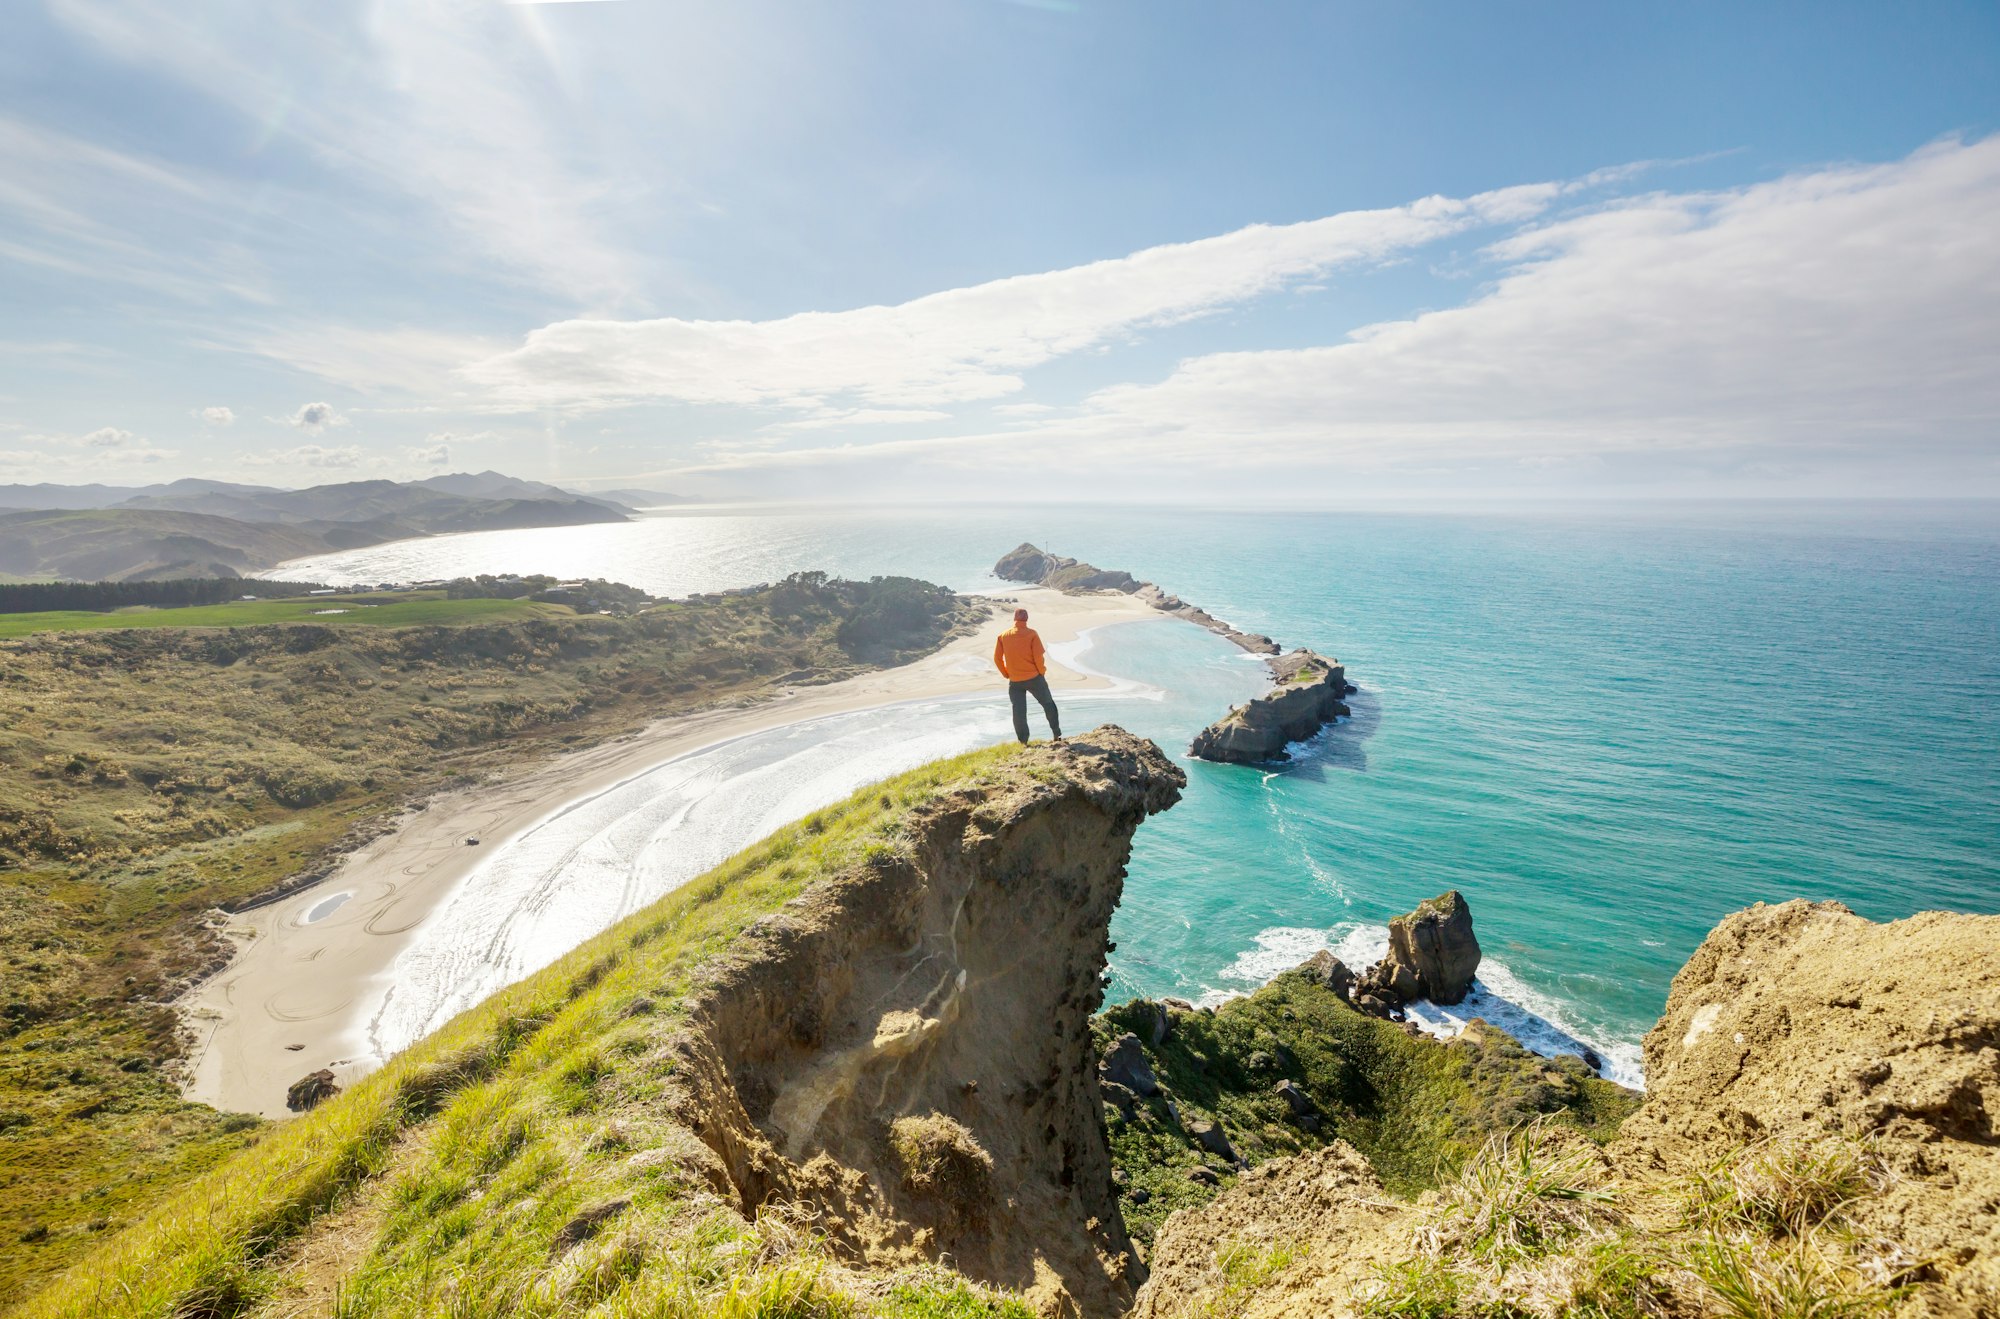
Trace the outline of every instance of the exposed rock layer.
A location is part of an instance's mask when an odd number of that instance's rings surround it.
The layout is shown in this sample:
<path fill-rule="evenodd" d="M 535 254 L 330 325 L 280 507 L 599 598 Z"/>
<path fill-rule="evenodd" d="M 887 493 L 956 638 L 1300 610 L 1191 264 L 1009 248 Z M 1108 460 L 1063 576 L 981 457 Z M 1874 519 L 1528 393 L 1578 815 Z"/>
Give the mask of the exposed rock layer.
<path fill-rule="evenodd" d="M 1114 1201 L 1089 1021 L 1099 1005 L 1107 932 L 1137 824 L 1176 801 L 1185 776 L 1152 744 L 1110 727 L 1023 754 L 995 784 L 946 794 L 911 814 L 907 849 L 811 890 L 781 914 L 759 922 L 693 1006 L 681 1050 L 682 1114 L 717 1155 L 745 1209 L 776 1200 L 809 1204 L 835 1239 L 871 1263 L 908 1263 L 946 1256 L 969 1277 L 1033 1294 L 1046 1312 L 1117 1313 L 1129 1303 L 1139 1272 Z M 891 1129 L 948 1132 L 934 1158 Z M 936 1165 L 977 1171 L 978 1193 L 964 1192 L 969 1180 L 910 1171 Z"/>
<path fill-rule="evenodd" d="M 1837 903 L 1792 902 L 1737 911 L 1722 922 L 1675 977 L 1665 1013 L 1645 1041 L 1649 1101 L 1623 1128 L 1612 1153 L 1631 1169 L 1687 1170 L 1757 1139 L 1835 1129 L 1877 1141 L 1895 1176 L 1880 1194 L 1856 1203 L 1860 1226 L 1903 1243 L 1916 1258 L 1939 1260 L 1939 1281 L 1921 1292 L 1922 1307 L 1939 1314 L 2000 1315 L 2000 917 L 1929 912 L 1885 925 L 1870 922 Z"/>
<path fill-rule="evenodd" d="M 1389 924 L 1389 948 L 1384 958 L 1355 984 L 1356 996 L 1373 995 L 1396 1007 L 1422 998 L 1446 1006 L 1462 1002 L 1471 988 L 1481 957 L 1468 902 L 1456 889 L 1421 903 L 1414 912 L 1393 918 Z"/>

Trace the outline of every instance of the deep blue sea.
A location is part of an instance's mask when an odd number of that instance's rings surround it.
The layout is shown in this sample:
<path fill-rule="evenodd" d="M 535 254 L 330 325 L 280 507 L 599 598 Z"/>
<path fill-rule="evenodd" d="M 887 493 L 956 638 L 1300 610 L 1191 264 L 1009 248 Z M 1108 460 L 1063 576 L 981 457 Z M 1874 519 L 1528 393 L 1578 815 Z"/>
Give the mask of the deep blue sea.
<path fill-rule="evenodd" d="M 1672 504 L 1435 512 L 1246 513 L 1085 508 L 696 510 L 625 525 L 466 535 L 405 542 L 287 565 L 284 575 L 367 582 L 507 571 L 612 577 L 668 595 L 751 584 L 801 568 L 917 575 L 965 589 L 993 589 L 992 561 L 1023 540 L 1150 579 L 1238 625 L 1342 658 L 1360 690 L 1348 719 L 1273 771 L 1192 763 L 1185 802 L 1141 831 L 1114 936 L 1113 995 L 1239 993 L 1324 945 L 1367 961 L 1388 917 L 1448 887 L 1467 894 L 1486 955 L 1480 996 L 1455 1014 L 1485 1013 L 1549 1048 L 1572 1036 L 1598 1047 L 1621 1078 L 1638 1080 L 1638 1041 L 1658 1015 L 1674 972 L 1722 914 L 1759 900 L 1836 899 L 1877 920 L 1931 908 L 2000 911 L 2000 508 L 1990 504 Z M 1112 718 L 1181 755 L 1193 731 L 1263 686 L 1260 667 L 1215 637 L 1166 619 L 1100 630 L 1081 662 L 1131 682 L 1123 695 L 1076 702 L 1071 727 Z M 980 709 L 976 737 L 1005 736 L 1004 713 Z"/>

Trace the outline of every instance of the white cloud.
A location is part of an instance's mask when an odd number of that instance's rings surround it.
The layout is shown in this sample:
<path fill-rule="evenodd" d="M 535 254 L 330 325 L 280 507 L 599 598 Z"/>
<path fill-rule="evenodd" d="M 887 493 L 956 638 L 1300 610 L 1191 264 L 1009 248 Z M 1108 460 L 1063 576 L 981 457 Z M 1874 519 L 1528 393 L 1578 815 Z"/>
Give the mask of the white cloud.
<path fill-rule="evenodd" d="M 139 438 L 133 432 L 115 427 L 103 427 L 88 433 L 81 437 L 80 443 L 90 447 L 107 448 L 122 448 L 130 445 Z"/>
<path fill-rule="evenodd" d="M 346 425 L 348 419 L 337 413 L 331 404 L 324 402 L 312 402 L 303 405 L 290 417 L 285 419 L 285 424 L 317 434 L 330 427 Z"/>
<path fill-rule="evenodd" d="M 1968 474 L 2000 493 L 2000 225 L 2000 135 L 1974 143 L 1942 142 L 1895 163 L 1824 168 L 1729 191 L 1641 196 L 1575 213 L 1507 237 L 1488 250 L 1501 275 L 1466 305 L 1361 328 L 1341 343 L 1293 349 L 1214 353 L 1185 360 L 1162 382 L 1104 387 L 1077 409 L 1003 434 L 1014 451 L 1071 477 L 1108 470 L 1192 492 L 1222 480 L 1269 485 L 1269 472 L 1284 471 L 1283 497 L 1411 474 L 1479 489 L 1485 481 L 1641 480 L 1651 488 L 1683 478 L 1751 476 L 1769 490 L 1929 488 L 1950 491 Z M 711 472 L 873 465 L 907 476 L 915 467 L 976 464 L 1000 436 L 974 435 L 775 451 L 721 445 L 683 470 Z"/>
<path fill-rule="evenodd" d="M 1185 362 L 1162 384 L 1109 387 L 1088 400 L 1086 426 L 1157 455 L 1199 461 L 1225 448 L 1235 460 L 1397 465 L 1430 460 L 1515 462 L 1634 450 L 1762 452 L 1863 448 L 1889 464 L 1907 446 L 1991 453 L 2000 415 L 2000 243 L 2000 136 L 1974 144 L 1942 143 L 1891 164 L 1829 168 L 1727 192 L 1646 196 L 1530 229 L 1493 247 L 1509 270 L 1488 293 L 1463 306 L 1363 328 L 1344 344 L 1291 350 L 1213 354 Z"/>
<path fill-rule="evenodd" d="M 800 314 L 769 321 L 567 319 L 531 332 L 520 347 L 472 364 L 462 374 L 501 400 L 525 406 L 601 406 L 652 400 L 815 409 L 842 398 L 864 407 L 931 409 L 943 404 L 1003 397 L 1022 389 L 1021 371 L 1154 327 L 1190 320 L 1344 265 L 1383 260 L 1414 247 L 1481 226 L 1521 222 L 1542 212 L 1566 190 L 1563 184 L 1534 184 L 1458 199 L 1434 197 L 1392 209 L 1347 212 L 1297 224 L 1252 226 L 1216 237 L 1147 249 L 1128 256 L 938 293 L 897 305 Z"/>
<path fill-rule="evenodd" d="M 406 461 L 422 466 L 442 467 L 450 464 L 452 451 L 450 444 L 442 441 L 449 440 L 450 436 L 431 436 L 432 443 L 419 447 L 412 447 L 405 451 Z"/>
<path fill-rule="evenodd" d="M 950 420 L 953 414 L 945 411 L 921 409 L 858 408 L 843 410 L 830 410 L 823 414 L 781 423 L 779 428 L 786 430 L 803 430 L 886 424 L 909 424 Z"/>
<path fill-rule="evenodd" d="M 499 351 L 499 344 L 479 337 L 406 327 L 382 330 L 314 324 L 261 330 L 233 345 L 243 351 L 275 360 L 360 393 L 394 392 L 436 399 L 463 392 L 465 383 L 456 376 L 461 367 Z"/>
<path fill-rule="evenodd" d="M 212 406 L 195 410 L 191 415 L 206 425 L 224 427 L 232 425 L 236 419 L 232 409 L 226 406 Z"/>

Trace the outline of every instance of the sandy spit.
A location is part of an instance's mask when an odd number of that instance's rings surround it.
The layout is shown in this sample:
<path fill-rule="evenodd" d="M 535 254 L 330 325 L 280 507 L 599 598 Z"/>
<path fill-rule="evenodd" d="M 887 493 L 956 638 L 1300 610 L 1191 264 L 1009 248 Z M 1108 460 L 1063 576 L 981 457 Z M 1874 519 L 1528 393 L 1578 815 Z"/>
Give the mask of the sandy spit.
<path fill-rule="evenodd" d="M 770 699 L 661 720 L 634 734 L 522 767 L 504 779 L 438 796 L 346 859 L 327 879 L 282 901 L 232 917 L 226 934 L 239 948 L 229 966 L 196 988 L 180 1005 L 195 1039 L 184 1094 L 223 1110 L 285 1116 L 285 1089 L 304 1074 L 329 1065 L 345 1083 L 379 1063 L 367 1051 L 365 1029 L 388 986 L 389 970 L 414 933 L 477 865 L 513 838 L 568 803 L 595 795 L 653 767 L 727 740 L 795 723 L 911 700 L 986 691 L 1004 704 L 1004 686 L 990 663 L 993 638 L 1012 606 L 995 603 L 990 625 L 913 664 L 822 686 L 786 688 Z M 1007 595 L 1032 610 L 1034 625 L 1051 647 L 1075 640 L 1085 630 L 1113 623 L 1164 616 L 1144 603 L 1125 595 L 1068 596 L 1043 588 L 1020 588 Z M 1107 687 L 1105 679 L 1072 671 L 1051 659 L 1051 686 L 1074 691 Z M 305 914 L 340 895 L 350 895 L 320 919 L 306 924 Z"/>

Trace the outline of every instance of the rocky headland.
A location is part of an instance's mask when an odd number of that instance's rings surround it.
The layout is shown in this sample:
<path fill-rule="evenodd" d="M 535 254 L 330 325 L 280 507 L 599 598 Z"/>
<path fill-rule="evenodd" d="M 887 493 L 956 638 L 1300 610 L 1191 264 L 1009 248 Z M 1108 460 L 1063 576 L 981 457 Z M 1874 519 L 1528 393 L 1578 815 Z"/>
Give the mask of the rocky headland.
<path fill-rule="evenodd" d="M 996 562 L 993 572 L 1000 579 L 1076 593 L 1112 591 L 1133 595 L 1164 613 L 1193 622 L 1253 654 L 1264 656 L 1275 684 L 1271 691 L 1235 709 L 1195 737 L 1188 751 L 1197 758 L 1228 763 L 1267 763 L 1288 759 L 1287 745 L 1307 739 L 1350 712 L 1342 698 L 1359 690 L 1347 681 L 1342 664 L 1302 648 L 1288 652 L 1268 635 L 1244 632 L 1155 585 L 1121 570 L 1108 570 L 1072 558 L 1052 555 L 1025 541 Z"/>
<path fill-rule="evenodd" d="M 1242 631 L 1152 584 L 1121 570 L 1108 570 L 1067 557 L 1051 555 L 1026 542 L 996 561 L 993 572 L 1001 580 L 1051 588 L 1069 593 L 1112 591 L 1133 595 L 1161 612 L 1193 622 L 1255 655 L 1278 656 L 1283 648 L 1268 636 Z"/>

